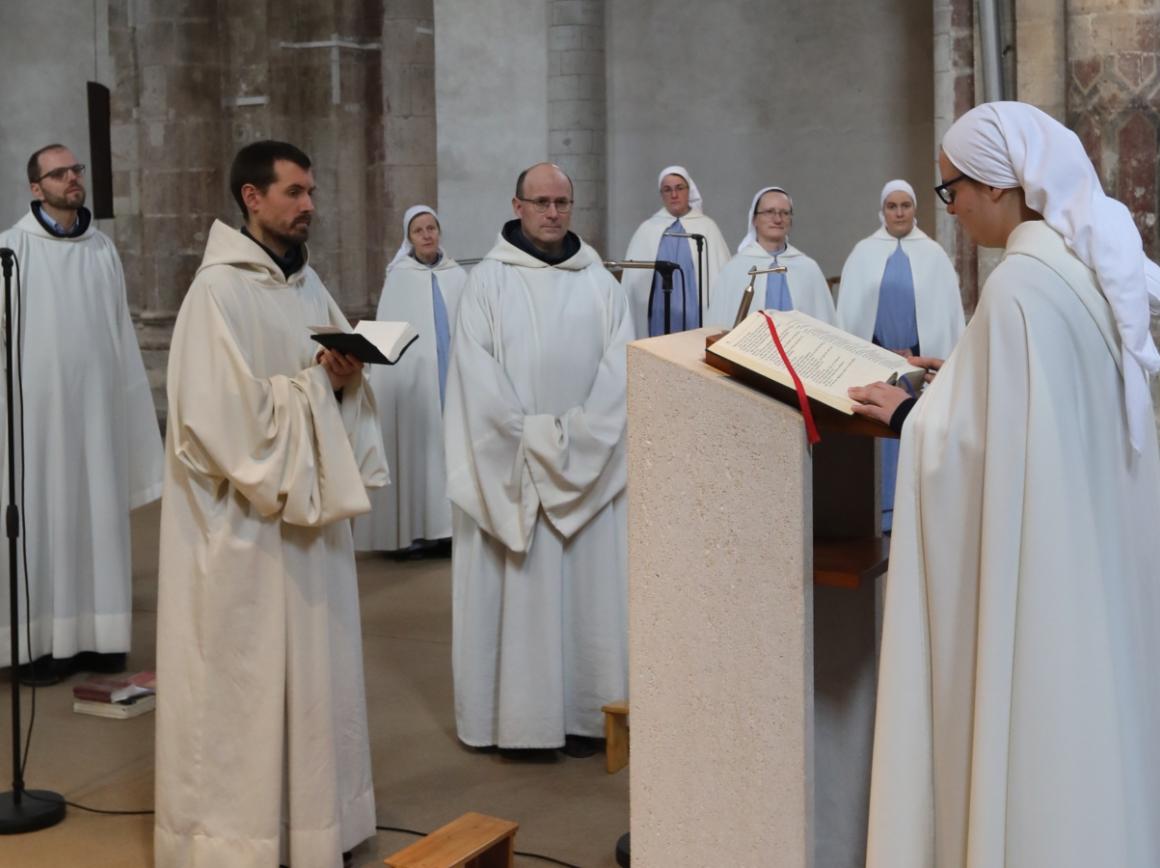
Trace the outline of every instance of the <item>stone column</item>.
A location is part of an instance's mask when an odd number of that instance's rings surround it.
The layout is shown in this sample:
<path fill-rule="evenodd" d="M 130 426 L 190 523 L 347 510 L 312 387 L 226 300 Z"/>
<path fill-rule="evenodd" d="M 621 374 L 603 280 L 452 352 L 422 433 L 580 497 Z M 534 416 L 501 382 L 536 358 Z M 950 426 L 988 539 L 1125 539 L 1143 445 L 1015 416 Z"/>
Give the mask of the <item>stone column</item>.
<path fill-rule="evenodd" d="M 1067 123 L 1079 136 L 1093 162 L 1107 192 L 1127 205 L 1141 234 L 1146 254 L 1153 260 L 1160 259 L 1160 185 L 1158 179 L 1160 112 L 1160 9 L 1153 0 L 1067 0 Z M 1153 381 L 1153 394 L 1160 426 L 1160 381 Z M 1160 319 L 1153 318 L 1152 333 L 1160 342 Z"/>
<path fill-rule="evenodd" d="M 368 259 L 378 267 L 370 277 L 380 276 L 374 288 L 376 304 L 384 267 L 402 240 L 402 219 L 407 208 L 416 204 L 427 204 L 439 211 L 440 205 L 437 200 L 434 17 L 433 0 L 384 0 L 382 25 L 384 50 L 382 67 L 383 115 L 383 142 L 377 151 L 375 184 L 384 192 L 382 213 L 370 215 L 367 242 L 379 249 L 369 251 Z M 449 255 L 459 259 L 473 254 L 456 248 L 456 238 L 449 237 Z"/>
<path fill-rule="evenodd" d="M 604 26 L 605 0 L 549 0 L 548 108 L 549 130 L 549 159 L 563 167 L 574 181 L 575 209 L 571 228 L 605 256 L 606 218 L 606 132 Z"/>
<path fill-rule="evenodd" d="M 935 120 L 935 164 L 934 177 L 938 178 L 937 157 L 942 136 L 956 119 L 975 105 L 975 67 L 974 0 L 934 0 L 933 15 L 934 32 Z M 947 214 L 941 202 L 936 202 L 935 236 L 947 251 L 959 276 L 964 307 L 969 317 L 977 304 L 979 288 L 977 247 L 954 218 Z"/>
<path fill-rule="evenodd" d="M 1016 38 L 1016 69 L 1015 98 L 1033 104 L 1061 122 L 1066 120 L 1067 65 L 1066 0 L 1015 0 Z"/>

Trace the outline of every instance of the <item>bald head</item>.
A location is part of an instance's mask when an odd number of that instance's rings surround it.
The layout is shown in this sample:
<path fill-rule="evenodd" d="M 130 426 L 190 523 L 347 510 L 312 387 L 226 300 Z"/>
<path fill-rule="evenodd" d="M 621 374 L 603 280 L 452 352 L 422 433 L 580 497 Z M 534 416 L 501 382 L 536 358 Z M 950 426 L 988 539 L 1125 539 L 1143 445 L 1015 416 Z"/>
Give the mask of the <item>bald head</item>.
<path fill-rule="evenodd" d="M 520 173 L 516 186 L 516 194 L 512 201 L 513 211 L 520 221 L 523 234 L 535 246 L 546 253 L 556 255 L 563 249 L 563 241 L 569 229 L 572 210 L 573 184 L 565 172 L 557 165 L 545 162 L 536 164 Z"/>
<path fill-rule="evenodd" d="M 555 174 L 562 176 L 568 183 L 570 197 L 572 193 L 572 182 L 569 176 L 556 164 L 548 162 L 540 162 L 523 170 L 517 178 L 515 194 L 516 198 L 525 198 L 524 189 L 530 176 L 534 179 Z"/>

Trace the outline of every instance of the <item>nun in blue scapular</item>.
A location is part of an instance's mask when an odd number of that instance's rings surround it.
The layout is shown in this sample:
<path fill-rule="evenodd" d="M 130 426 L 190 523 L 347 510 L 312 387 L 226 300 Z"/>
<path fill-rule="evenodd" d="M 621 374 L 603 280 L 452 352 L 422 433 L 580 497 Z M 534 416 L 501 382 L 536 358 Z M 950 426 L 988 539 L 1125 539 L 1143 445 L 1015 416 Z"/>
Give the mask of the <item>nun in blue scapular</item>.
<path fill-rule="evenodd" d="M 657 178 L 662 207 L 639 226 L 629 242 L 626 259 L 638 261 L 661 260 L 676 263 L 680 268 L 673 273 L 670 309 L 670 333 L 699 328 L 710 299 L 716 276 L 729 258 L 729 249 L 715 221 L 703 213 L 701 192 L 684 166 L 674 165 L 663 168 Z M 660 273 L 646 270 L 626 270 L 621 280 L 629 301 L 637 339 L 665 334 L 663 280 Z M 697 238 L 687 236 L 702 236 L 700 253 Z M 702 264 L 698 270 L 698 255 Z"/>
<path fill-rule="evenodd" d="M 917 227 L 915 192 L 908 182 L 898 179 L 887 182 L 880 195 L 879 230 L 857 244 L 847 259 L 841 275 L 837 308 L 839 325 L 848 332 L 900 353 L 947 359 L 965 326 L 958 276 L 944 249 Z M 891 529 L 899 444 L 898 440 L 883 440 L 883 530 Z"/>
<path fill-rule="evenodd" d="M 725 266 L 718 277 L 714 297 L 706 316 L 706 325 L 732 328 L 744 290 L 748 285 L 750 268 L 786 267 L 786 271 L 756 275 L 751 310 L 797 310 L 829 324 L 836 324 L 835 309 L 825 276 L 816 261 L 789 243 L 788 236 L 793 224 L 793 201 L 787 191 L 777 186 L 768 186 L 756 191 L 747 214 L 748 232 L 737 248 L 737 253 Z"/>
<path fill-rule="evenodd" d="M 356 549 L 417 553 L 451 536 L 451 511 L 447 495 L 442 411 L 455 318 L 467 272 L 443 251 L 437 212 L 424 204 L 408 208 L 403 219 L 403 241 L 388 267 L 376 314 L 378 320 L 410 322 L 420 335 L 395 366 L 369 365 L 368 376 L 375 395 L 391 477 L 390 486 L 370 493 L 372 512 L 353 521 Z"/>

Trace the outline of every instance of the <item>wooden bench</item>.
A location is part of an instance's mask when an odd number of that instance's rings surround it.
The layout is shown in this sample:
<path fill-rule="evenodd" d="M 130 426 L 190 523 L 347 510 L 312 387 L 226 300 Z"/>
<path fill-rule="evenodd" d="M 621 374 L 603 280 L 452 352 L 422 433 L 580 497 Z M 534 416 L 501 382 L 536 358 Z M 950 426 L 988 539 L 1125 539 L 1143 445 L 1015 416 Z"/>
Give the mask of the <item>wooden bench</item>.
<path fill-rule="evenodd" d="M 514 839 L 519 823 L 473 812 L 469 812 L 387 858 L 384 863 L 391 868 L 512 868 L 514 857 Z"/>
<path fill-rule="evenodd" d="M 603 706 L 605 739 L 606 768 L 607 774 L 613 774 L 626 766 L 628 762 L 629 745 L 628 715 L 629 711 L 628 702 L 616 702 Z"/>

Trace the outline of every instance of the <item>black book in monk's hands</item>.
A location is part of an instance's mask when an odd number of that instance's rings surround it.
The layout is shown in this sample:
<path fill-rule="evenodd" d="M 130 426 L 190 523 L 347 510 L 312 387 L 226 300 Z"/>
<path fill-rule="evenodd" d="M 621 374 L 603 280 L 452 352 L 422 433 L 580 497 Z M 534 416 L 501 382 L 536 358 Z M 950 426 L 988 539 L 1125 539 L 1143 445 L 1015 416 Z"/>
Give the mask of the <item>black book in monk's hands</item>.
<path fill-rule="evenodd" d="M 418 339 L 418 334 L 409 323 L 365 320 L 359 322 L 353 331 L 346 331 L 336 326 L 310 326 L 311 338 L 323 346 L 355 357 L 364 363 L 394 365 L 413 342 Z"/>

